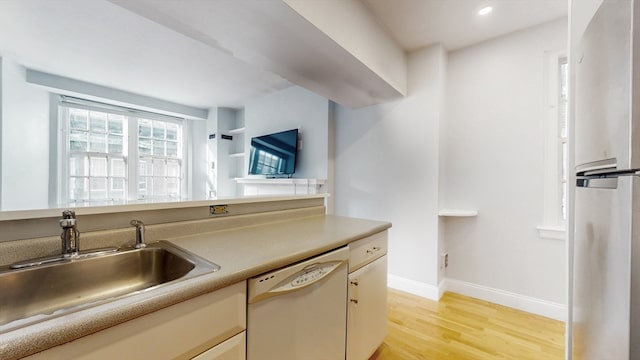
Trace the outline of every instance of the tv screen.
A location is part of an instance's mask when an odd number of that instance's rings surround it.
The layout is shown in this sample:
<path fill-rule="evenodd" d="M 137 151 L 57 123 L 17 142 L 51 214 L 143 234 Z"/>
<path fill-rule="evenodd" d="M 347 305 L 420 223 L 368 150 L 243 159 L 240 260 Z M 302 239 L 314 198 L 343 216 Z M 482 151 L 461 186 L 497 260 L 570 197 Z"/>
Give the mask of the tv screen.
<path fill-rule="evenodd" d="M 265 175 L 268 177 L 281 177 L 293 175 L 295 171 L 298 136 L 298 129 L 285 131 L 251 138 L 251 145 L 249 171 L 249 175 Z"/>

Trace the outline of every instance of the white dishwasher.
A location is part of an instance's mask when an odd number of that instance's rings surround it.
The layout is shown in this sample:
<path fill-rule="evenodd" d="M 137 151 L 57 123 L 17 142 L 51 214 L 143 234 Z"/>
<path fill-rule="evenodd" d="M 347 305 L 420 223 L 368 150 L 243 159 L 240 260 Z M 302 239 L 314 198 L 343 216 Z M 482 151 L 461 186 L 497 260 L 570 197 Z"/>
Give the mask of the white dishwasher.
<path fill-rule="evenodd" d="M 347 262 L 350 251 L 345 247 L 248 280 L 247 345 L 247 360 L 345 360 L 347 280 Z"/>

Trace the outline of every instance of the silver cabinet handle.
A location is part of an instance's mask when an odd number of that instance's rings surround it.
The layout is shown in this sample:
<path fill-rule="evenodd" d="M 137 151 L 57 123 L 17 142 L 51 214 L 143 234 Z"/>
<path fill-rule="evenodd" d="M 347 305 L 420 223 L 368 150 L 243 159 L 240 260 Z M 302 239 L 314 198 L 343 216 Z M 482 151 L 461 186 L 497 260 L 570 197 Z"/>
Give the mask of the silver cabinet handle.
<path fill-rule="evenodd" d="M 379 247 L 373 246 L 375 247 L 371 247 L 373 248 L 371 249 L 366 250 L 366 253 L 369 254 L 374 254 L 374 253 L 379 251 L 382 249 Z"/>

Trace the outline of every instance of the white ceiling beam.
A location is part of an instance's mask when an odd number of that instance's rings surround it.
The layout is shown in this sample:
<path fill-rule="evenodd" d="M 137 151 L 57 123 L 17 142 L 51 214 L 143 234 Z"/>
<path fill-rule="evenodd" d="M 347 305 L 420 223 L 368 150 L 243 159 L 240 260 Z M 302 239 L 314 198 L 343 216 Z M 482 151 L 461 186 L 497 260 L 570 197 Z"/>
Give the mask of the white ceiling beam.
<path fill-rule="evenodd" d="M 282 0 L 288 5 L 366 66 L 388 83 L 401 94 L 407 95 L 407 62 L 405 53 L 386 30 L 380 25 L 371 11 L 360 0 Z"/>
<path fill-rule="evenodd" d="M 375 70 L 369 67 L 281 0 L 221 0 L 211 1 L 189 0 L 167 0 L 163 1 L 145 0 L 130 1 L 126 0 L 109 0 L 131 11 L 226 53 L 242 61 L 279 75 L 293 83 L 299 85 L 346 106 L 360 107 L 387 101 L 404 95 Z"/>

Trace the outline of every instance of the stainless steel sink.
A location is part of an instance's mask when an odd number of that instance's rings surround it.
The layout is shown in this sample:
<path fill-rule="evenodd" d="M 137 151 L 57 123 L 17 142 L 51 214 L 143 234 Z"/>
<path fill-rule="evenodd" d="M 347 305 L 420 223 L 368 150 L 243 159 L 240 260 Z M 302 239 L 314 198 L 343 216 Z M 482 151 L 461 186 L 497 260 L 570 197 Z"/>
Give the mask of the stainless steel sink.
<path fill-rule="evenodd" d="M 161 241 L 140 249 L 132 249 L 99 256 L 64 260 L 60 262 L 14 270 L 0 271 L 0 334 L 31 323 L 99 304 L 133 294 L 141 290 L 149 289 L 210 272 L 217 271 L 220 267 L 174 246 L 167 242 Z"/>

